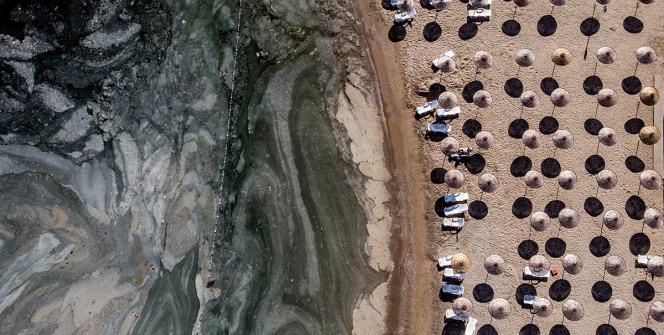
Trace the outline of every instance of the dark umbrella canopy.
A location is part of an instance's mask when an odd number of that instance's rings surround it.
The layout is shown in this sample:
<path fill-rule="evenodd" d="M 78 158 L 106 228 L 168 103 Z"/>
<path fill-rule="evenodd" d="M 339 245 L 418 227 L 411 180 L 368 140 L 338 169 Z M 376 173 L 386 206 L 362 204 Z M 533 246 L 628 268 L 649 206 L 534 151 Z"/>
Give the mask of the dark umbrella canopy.
<path fill-rule="evenodd" d="M 531 0 L 513 0 L 514 3 L 519 7 L 525 7 L 531 3 Z"/>
<path fill-rule="evenodd" d="M 515 60 L 518 65 L 522 67 L 526 67 L 530 66 L 534 63 L 535 59 L 535 53 L 528 49 L 520 49 L 515 55 Z"/>
<path fill-rule="evenodd" d="M 596 0 L 597 3 L 602 5 L 606 5 L 610 3 L 611 0 Z"/>
<path fill-rule="evenodd" d="M 610 64 L 616 61 L 617 56 L 616 52 L 613 48 L 609 47 L 601 47 L 597 52 L 597 58 L 601 63 L 606 64 Z"/>

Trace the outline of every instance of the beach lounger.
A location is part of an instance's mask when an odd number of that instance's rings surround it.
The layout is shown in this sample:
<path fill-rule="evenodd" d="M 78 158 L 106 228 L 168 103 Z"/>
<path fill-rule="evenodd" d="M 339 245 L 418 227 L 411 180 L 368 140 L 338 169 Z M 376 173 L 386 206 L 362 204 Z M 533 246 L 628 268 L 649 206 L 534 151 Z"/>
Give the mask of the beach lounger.
<path fill-rule="evenodd" d="M 474 335 L 475 333 L 477 323 L 477 319 L 471 318 L 469 318 L 469 322 L 467 324 L 466 329 L 464 333 L 464 335 Z"/>
<path fill-rule="evenodd" d="M 429 124 L 427 127 L 427 131 L 431 133 L 440 133 L 444 134 L 448 133 L 451 129 L 451 126 L 444 124 Z"/>
<path fill-rule="evenodd" d="M 407 20 L 413 19 L 416 13 L 415 9 L 413 9 L 407 12 L 403 12 L 395 15 L 395 22 L 399 23 L 403 22 Z"/>
<path fill-rule="evenodd" d="M 528 266 L 526 266 L 524 270 L 524 274 L 523 276 L 524 280 L 530 279 L 534 279 L 538 280 L 545 281 L 550 277 L 550 272 L 548 272 L 543 276 L 537 276 L 532 273 Z"/>
<path fill-rule="evenodd" d="M 439 269 L 439 271 L 446 268 L 451 267 L 451 262 L 453 255 L 448 256 L 443 258 L 439 258 L 438 260 L 438 264 L 437 265 Z"/>
<path fill-rule="evenodd" d="M 649 255 L 638 255 L 637 258 L 636 262 L 635 267 L 640 268 L 647 268 L 647 264 L 648 260 L 653 256 Z"/>
<path fill-rule="evenodd" d="M 443 221 L 443 225 L 445 228 L 456 229 L 461 229 L 464 225 L 465 221 L 464 218 L 458 218 L 454 217 L 456 218 L 444 218 Z"/>
<path fill-rule="evenodd" d="M 458 285 L 447 284 L 443 284 L 442 291 L 443 293 L 452 295 L 461 296 L 463 295 L 464 289 L 462 286 Z"/>
<path fill-rule="evenodd" d="M 448 51 L 443 53 L 435 59 L 433 61 L 433 65 L 438 68 L 439 67 L 439 63 L 443 58 L 444 57 L 452 57 L 455 55 L 453 51 Z"/>
<path fill-rule="evenodd" d="M 459 273 L 455 271 L 452 268 L 448 267 L 444 269 L 443 279 L 452 280 L 456 281 L 461 282 L 465 279 L 465 274 L 463 273 Z"/>
<path fill-rule="evenodd" d="M 419 107 L 417 107 L 416 113 L 421 116 L 433 111 L 437 106 L 438 108 L 438 102 L 439 101 L 435 100 L 434 101 L 428 102 L 423 105 Z"/>
<path fill-rule="evenodd" d="M 447 203 L 459 202 L 469 200 L 468 193 L 458 192 L 457 193 L 447 194 L 444 197 L 444 201 Z"/>
<path fill-rule="evenodd" d="M 477 9 L 473 9 L 469 10 L 469 12 L 468 17 L 473 21 L 489 21 L 491 14 L 491 9 L 479 8 Z"/>
<path fill-rule="evenodd" d="M 461 214 L 467 211 L 468 209 L 468 205 L 466 204 L 458 204 L 456 205 L 444 208 L 444 212 L 446 216 L 451 216 Z"/>
<path fill-rule="evenodd" d="M 461 321 L 465 321 L 469 319 L 468 317 L 461 317 L 456 315 L 452 309 L 447 309 L 445 314 L 444 321 L 447 322 L 448 320 Z"/>
<path fill-rule="evenodd" d="M 524 295 L 524 305 L 531 305 L 531 307 L 534 303 L 536 296 L 528 295 Z"/>
<path fill-rule="evenodd" d="M 460 113 L 460 107 L 457 106 L 450 109 L 437 109 L 436 114 L 437 118 L 448 118 L 457 117 Z"/>

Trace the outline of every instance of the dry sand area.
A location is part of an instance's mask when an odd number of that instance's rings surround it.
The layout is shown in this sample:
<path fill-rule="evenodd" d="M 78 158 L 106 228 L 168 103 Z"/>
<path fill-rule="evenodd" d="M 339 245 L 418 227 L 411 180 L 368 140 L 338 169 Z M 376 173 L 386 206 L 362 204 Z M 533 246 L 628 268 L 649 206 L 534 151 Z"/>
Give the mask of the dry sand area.
<path fill-rule="evenodd" d="M 392 28 L 392 42 L 384 35 L 384 43 L 397 43 L 406 95 L 402 121 L 412 123 L 412 136 L 419 138 L 418 159 L 425 182 L 413 186 L 413 192 L 424 192 L 426 201 L 421 204 L 426 217 L 413 219 L 421 228 L 415 232 L 428 235 L 427 258 L 421 257 L 415 261 L 430 263 L 429 272 L 417 274 L 412 283 L 418 292 L 401 312 L 409 333 L 457 334 L 443 323 L 444 313 L 453 303 L 439 300 L 442 273 L 435 270 L 434 259 L 459 252 L 468 254 L 473 264 L 463 283 L 466 297 L 474 303 L 472 317 L 478 319 L 478 334 L 516 334 L 532 320 L 542 334 L 550 334 L 555 325 L 563 323 L 571 334 L 593 334 L 600 325 L 609 322 L 609 304 L 615 298 L 630 302 L 633 313 L 627 320 L 610 319 L 618 334 L 634 334 L 645 325 L 651 302 L 664 299 L 664 278 L 647 279 L 645 270 L 635 268 L 636 251 L 658 256 L 664 253 L 664 230 L 654 230 L 627 214 L 640 209 L 626 203 L 631 196 L 638 196 L 648 208 L 662 209 L 662 190 L 640 188 L 639 173 L 630 171 L 626 165 L 627 156 L 637 155 L 647 169 L 653 169 L 653 147 L 640 144 L 637 151 L 638 135 L 626 132 L 627 121 L 638 116 L 646 125 L 653 125 L 653 107 L 638 105 L 638 95 L 629 95 L 621 86 L 622 80 L 635 74 L 636 50 L 645 45 L 653 47 L 659 56 L 656 62 L 636 67 L 636 75 L 644 87 L 654 85 L 653 76 L 664 74 L 664 10 L 660 2 L 639 6 L 635 16 L 644 23 L 641 33 L 628 33 L 623 26 L 623 19 L 635 13 L 636 1 L 613 0 L 604 12 L 599 4 L 594 11 L 601 26 L 589 39 L 580 32 L 580 24 L 593 14 L 595 0 L 569 1 L 563 6 L 554 8 L 549 1 L 539 0 L 517 10 L 514 18 L 522 28 L 517 36 L 507 36 L 501 29 L 503 23 L 513 18 L 515 6 L 512 2 L 493 0 L 491 21 L 477 25 L 477 34 L 471 37 L 472 29 L 459 31 L 466 21 L 467 4 L 454 0 L 449 9 L 438 12 L 423 7 L 429 1 L 415 2 L 417 14 L 411 26 L 405 25 L 405 39 L 401 28 Z M 447 123 L 453 126 L 450 135 L 458 140 L 461 147 L 477 147 L 475 141 L 461 130 L 468 119 L 475 119 L 496 138 L 492 148 L 478 150 L 485 163 L 482 169 L 481 159 L 475 161 L 475 172 L 462 165 L 457 167 L 465 176 L 465 185 L 454 190 L 429 177 L 434 169 L 450 170 L 454 167 L 441 153 L 438 141 L 425 138 L 425 128 L 435 118 L 413 119 L 415 108 L 435 96 L 429 89 L 439 83 L 458 96 L 461 116 Z M 522 280 L 522 274 L 529 261 L 518 252 L 520 243 L 532 240 L 556 269 L 561 270 L 564 255 L 571 253 L 581 257 L 585 266 L 579 275 L 559 274 L 540 284 Z M 456 191 L 469 192 L 470 202 L 482 200 L 489 210 L 481 220 L 466 214 L 466 226 L 456 235 L 440 230 L 443 219 L 437 212 L 435 204 L 442 195 Z M 557 200 L 580 214 L 580 224 L 574 229 L 561 228 L 554 218 L 549 229 L 539 233 L 530 229 L 529 217 L 516 217 L 512 205 L 521 196 L 532 202 L 532 211 L 524 210 L 525 214 L 543 211 L 549 202 Z M 542 134 L 542 145 L 535 149 L 524 148 L 522 140 L 508 135 L 510 124 L 521 116 L 531 128 L 540 132 L 540 120 L 552 115 L 560 126 L 573 134 L 573 145 L 568 149 L 555 149 L 551 134 Z M 523 155 L 529 158 L 535 171 L 552 169 L 552 164 L 541 162 L 555 157 L 562 170 L 572 170 L 578 176 L 578 185 L 569 191 L 558 187 L 558 178 L 545 178 L 543 188 L 526 190 L 523 177 L 514 176 L 513 161 Z M 512 314 L 504 320 L 491 319 L 486 303 L 478 302 L 472 290 L 483 282 L 491 286 L 494 298 L 507 298 L 512 308 Z M 535 317 L 517 301 L 517 290 L 532 290 L 553 302 L 553 314 L 547 318 Z M 601 156 L 606 168 L 617 174 L 618 185 L 609 191 L 598 187 L 595 174 L 587 172 L 586 160 L 593 155 Z M 604 88 L 614 89 L 619 99 L 613 107 L 597 107 L 597 97 L 584 91 L 583 80 L 595 74 Z M 505 83 L 514 76 L 522 82 L 523 89 L 536 91 L 540 100 L 538 107 L 522 109 L 520 100 L 506 94 Z M 481 109 L 461 98 L 464 88 L 475 79 L 492 95 L 492 105 Z M 594 117 L 617 133 L 617 144 L 609 147 L 598 143 L 598 138 L 583 127 L 586 120 Z M 541 86 L 541 80 L 550 76 L 571 95 L 571 103 L 555 108 Z M 432 59 L 449 50 L 455 51 L 456 71 L 449 73 L 433 72 Z M 567 298 L 579 301 L 585 309 L 585 316 L 578 322 L 563 320 L 562 305 Z M 483 266 L 484 258 L 496 253 L 507 261 L 507 271 L 499 276 L 488 276 Z M 605 259 L 613 254 L 622 257 L 627 263 L 626 274 L 616 277 L 604 272 Z M 620 230 L 601 229 L 603 213 L 616 209 L 626 221 Z M 476 182 L 483 173 L 493 173 L 501 183 L 495 192 L 482 194 Z M 612 288 L 611 299 L 598 303 L 591 293 L 594 284 L 604 279 Z M 472 57 L 480 50 L 488 51 L 493 56 L 493 67 L 477 72 Z M 532 50 L 537 58 L 532 66 L 519 69 L 514 59 L 516 52 L 524 48 Z M 550 54 L 558 48 L 567 48 L 574 58 L 568 66 L 554 66 Z M 597 258 L 590 250 L 591 241 L 601 234 L 610 242 L 610 250 Z M 542 36 L 537 28 L 539 19 L 551 14 L 558 24 L 551 36 Z M 611 64 L 597 63 L 596 51 L 606 45 L 617 51 L 617 60 Z M 550 256 L 545 249 L 548 240 L 557 237 L 566 243 L 563 255 Z M 634 284 L 644 280 L 654 288 L 654 296 L 637 298 L 634 294 Z M 386 25 L 390 25 L 396 11 L 386 9 L 374 0 Z M 597 214 L 584 205 L 590 197 L 596 197 L 603 207 Z M 572 289 L 564 300 L 559 295 L 563 277 Z M 664 335 L 664 324 L 650 320 L 649 328 Z M 643 231 L 649 241 L 640 240 L 630 248 L 630 238 Z"/>

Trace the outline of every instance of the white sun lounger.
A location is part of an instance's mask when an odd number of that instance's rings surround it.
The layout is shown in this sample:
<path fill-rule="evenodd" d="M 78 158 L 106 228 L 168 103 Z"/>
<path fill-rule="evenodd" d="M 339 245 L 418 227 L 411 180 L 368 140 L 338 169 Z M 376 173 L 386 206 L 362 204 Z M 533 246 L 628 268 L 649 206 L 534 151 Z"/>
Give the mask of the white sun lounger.
<path fill-rule="evenodd" d="M 444 218 L 443 221 L 443 226 L 446 228 L 452 228 L 461 229 L 464 225 L 465 221 L 464 218 L 458 218 L 454 217 L 456 218 Z"/>
<path fill-rule="evenodd" d="M 417 107 L 417 111 L 416 109 L 417 114 L 421 116 L 426 114 L 432 111 L 437 107 L 438 107 L 438 102 L 439 101 L 435 100 L 434 101 L 428 102 L 419 107 Z"/>
<path fill-rule="evenodd" d="M 400 23 L 410 19 L 414 18 L 414 17 L 416 13 L 415 9 L 413 9 L 407 12 L 403 12 L 395 15 L 395 22 Z"/>
<path fill-rule="evenodd" d="M 444 200 L 446 203 L 450 203 L 464 201 L 469 200 L 468 193 L 458 192 L 457 193 L 447 194 L 444 196 Z"/>
<path fill-rule="evenodd" d="M 447 284 L 443 284 L 442 291 L 444 293 L 458 296 L 462 296 L 464 291 L 464 289 L 462 286 L 458 285 Z"/>
<path fill-rule="evenodd" d="M 469 322 L 467 324 L 466 329 L 464 333 L 464 335 L 474 335 L 475 333 L 477 323 L 477 319 L 471 318 L 469 318 Z"/>
<path fill-rule="evenodd" d="M 463 281 L 465 278 L 465 273 L 459 273 L 455 271 L 452 268 L 448 267 L 444 269 L 444 273 L 443 275 L 445 279 L 447 279 L 459 281 Z"/>
<path fill-rule="evenodd" d="M 532 305 L 534 304 L 534 300 L 538 297 L 530 295 L 529 295 L 524 295 L 524 304 L 528 305 Z"/>
<path fill-rule="evenodd" d="M 490 19 L 491 13 L 491 9 L 479 8 L 477 9 L 473 9 L 469 10 L 468 17 L 472 20 L 480 20 L 484 21 L 484 20 L 488 21 Z"/>
<path fill-rule="evenodd" d="M 455 55 L 453 51 L 448 51 L 443 53 L 435 59 L 433 61 L 433 65 L 437 67 L 439 67 L 439 63 L 442 59 L 444 57 L 452 57 Z"/>
<path fill-rule="evenodd" d="M 549 278 L 550 276 L 550 271 L 546 273 L 546 274 L 542 276 L 538 276 L 532 273 L 532 272 L 529 268 L 529 266 L 526 266 L 524 270 L 524 278 L 529 279 L 527 278 L 532 278 L 540 280 L 545 280 Z"/>
<path fill-rule="evenodd" d="M 451 309 L 447 309 L 445 315 L 445 320 L 452 320 L 461 321 L 465 321 L 469 319 L 468 317 L 461 317 L 455 314 L 453 310 Z"/>
<path fill-rule="evenodd" d="M 451 216 L 461 214 L 467 211 L 468 209 L 468 205 L 466 204 L 458 204 L 456 205 L 444 208 L 444 212 L 446 216 Z"/>
<path fill-rule="evenodd" d="M 450 109 L 437 109 L 436 114 L 437 118 L 449 118 L 457 116 L 460 114 L 460 107 L 457 106 Z"/>
<path fill-rule="evenodd" d="M 443 258 L 439 258 L 438 260 L 438 264 L 437 264 L 439 269 L 443 269 L 446 268 L 451 267 L 451 262 L 453 255 L 451 255 Z"/>
<path fill-rule="evenodd" d="M 451 126 L 444 124 L 429 124 L 427 127 L 427 131 L 431 133 L 440 133 L 444 134 L 448 133 L 451 129 Z"/>
<path fill-rule="evenodd" d="M 650 255 L 638 255 L 637 258 L 636 263 L 636 267 L 641 268 L 646 268 L 648 260 L 653 256 Z"/>

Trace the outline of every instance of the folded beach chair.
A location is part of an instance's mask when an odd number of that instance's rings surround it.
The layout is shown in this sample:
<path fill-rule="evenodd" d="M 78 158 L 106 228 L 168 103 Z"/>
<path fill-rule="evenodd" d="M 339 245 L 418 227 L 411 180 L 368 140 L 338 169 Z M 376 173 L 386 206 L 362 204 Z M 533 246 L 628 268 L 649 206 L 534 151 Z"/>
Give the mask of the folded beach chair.
<path fill-rule="evenodd" d="M 468 193 L 458 192 L 456 193 L 448 194 L 444 195 L 444 201 L 447 203 L 459 202 L 469 200 Z"/>
<path fill-rule="evenodd" d="M 444 321 L 447 322 L 448 320 L 461 321 L 465 321 L 469 319 L 468 317 L 461 317 L 456 315 L 452 309 L 447 309 L 445 314 Z"/>
<path fill-rule="evenodd" d="M 524 270 L 524 273 L 523 278 L 526 280 L 530 279 L 534 279 L 538 280 L 545 281 L 550 277 L 550 271 L 546 273 L 546 274 L 542 276 L 538 276 L 532 273 L 528 266 L 526 266 Z"/>
<path fill-rule="evenodd" d="M 444 212 L 446 216 L 451 216 L 461 214 L 467 211 L 468 209 L 468 205 L 466 204 L 458 204 L 456 205 L 444 208 Z"/>
<path fill-rule="evenodd" d="M 473 9 L 469 10 L 469 12 L 468 16 L 470 20 L 475 21 L 489 21 L 491 15 L 491 11 L 490 9 L 480 8 L 476 8 L 478 9 Z"/>
<path fill-rule="evenodd" d="M 458 285 L 447 284 L 443 284 L 442 291 L 443 293 L 452 295 L 461 296 L 463 295 L 464 289 L 462 286 Z"/>
<path fill-rule="evenodd" d="M 469 318 L 469 322 L 467 324 L 466 329 L 464 333 L 464 335 L 474 335 L 477 323 L 477 319 L 471 318 Z"/>
<path fill-rule="evenodd" d="M 437 267 L 439 268 L 439 271 L 446 268 L 451 267 L 451 262 L 453 255 L 451 255 L 443 258 L 439 258 L 438 261 Z"/>
<path fill-rule="evenodd" d="M 452 57 L 455 55 L 453 51 L 448 51 L 443 53 L 435 59 L 433 61 L 433 65 L 438 68 L 439 67 L 439 62 L 443 60 L 444 57 Z"/>
<path fill-rule="evenodd" d="M 533 305 L 536 298 L 537 298 L 536 296 L 528 295 L 524 295 L 524 304 L 527 305 Z"/>
<path fill-rule="evenodd" d="M 431 133 L 440 133 L 444 134 L 448 133 L 451 129 L 451 126 L 444 124 L 429 124 L 427 127 L 427 131 Z"/>
<path fill-rule="evenodd" d="M 422 116 L 434 110 L 438 105 L 438 101 L 437 100 L 433 100 L 435 101 L 428 102 L 423 105 L 419 107 L 417 107 L 417 111 L 416 111 L 419 116 Z"/>
<path fill-rule="evenodd" d="M 459 115 L 460 111 L 460 107 L 457 106 L 450 109 L 437 109 L 436 114 L 437 118 L 449 118 L 456 117 Z"/>
<path fill-rule="evenodd" d="M 465 273 L 459 273 L 455 271 L 452 268 L 448 267 L 444 269 L 444 271 L 443 278 L 447 280 L 457 281 L 458 282 L 462 282 L 465 278 Z"/>
<path fill-rule="evenodd" d="M 647 264 L 648 260 L 653 256 L 649 255 L 638 255 L 637 258 L 636 262 L 635 267 L 640 268 L 647 268 Z"/>
<path fill-rule="evenodd" d="M 444 218 L 443 221 L 443 225 L 445 228 L 456 229 L 461 229 L 464 225 L 465 221 L 464 218 L 458 218 L 454 217 L 456 218 Z"/>
<path fill-rule="evenodd" d="M 416 13 L 415 9 L 413 9 L 407 12 L 403 12 L 395 15 L 395 22 L 399 23 L 403 22 L 407 20 L 413 19 Z"/>

